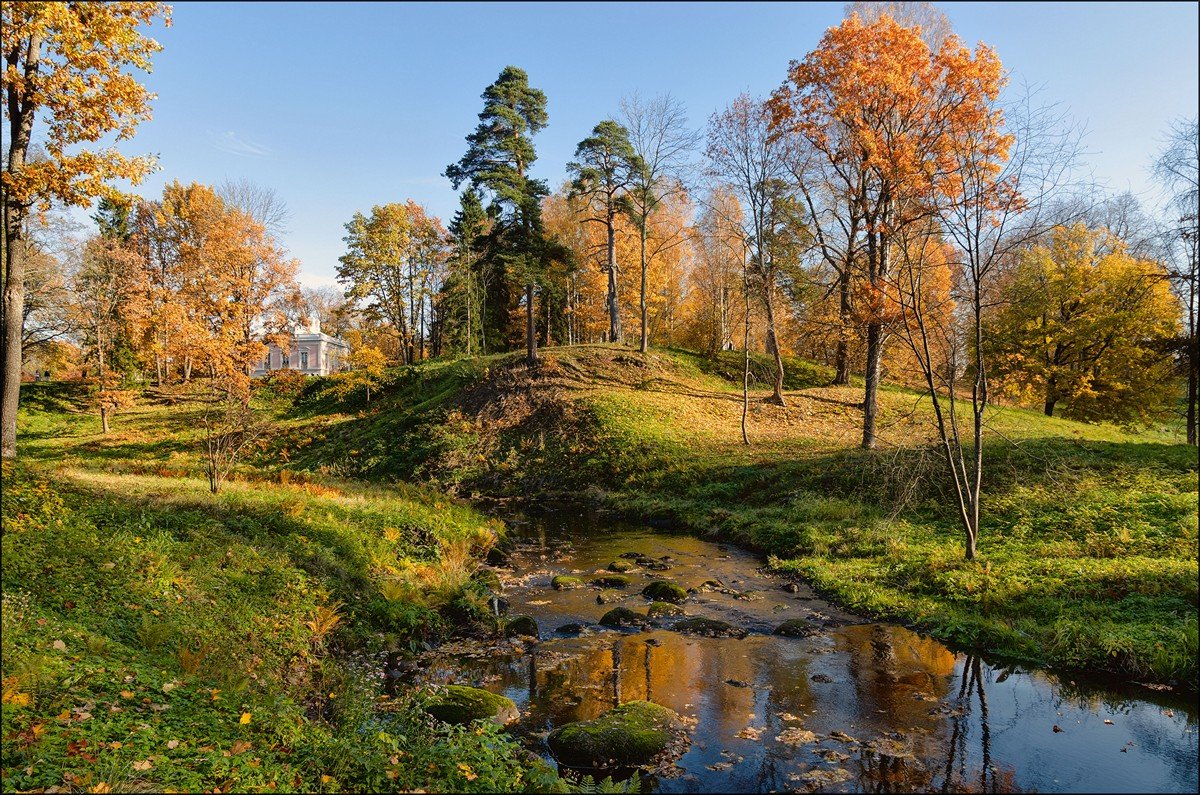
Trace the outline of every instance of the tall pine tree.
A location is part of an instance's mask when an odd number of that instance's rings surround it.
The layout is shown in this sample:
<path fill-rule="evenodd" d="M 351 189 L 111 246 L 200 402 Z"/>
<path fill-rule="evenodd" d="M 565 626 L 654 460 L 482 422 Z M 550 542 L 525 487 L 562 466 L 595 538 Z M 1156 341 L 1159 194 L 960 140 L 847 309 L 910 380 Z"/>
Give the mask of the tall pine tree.
<path fill-rule="evenodd" d="M 536 158 L 532 137 L 547 125 L 546 98 L 542 91 L 530 87 L 526 71 L 508 65 L 482 95 L 484 105 L 476 131 L 467 137 L 468 149 L 458 163 L 448 166 L 444 173 L 457 189 L 464 182 L 490 193 L 493 204 L 500 210 L 495 237 L 498 256 L 512 274 L 525 287 L 527 357 L 530 364 L 537 362 L 534 293 L 543 271 L 546 247 L 541 222 L 541 199 L 549 192 L 544 182 L 528 177 L 528 170 Z"/>

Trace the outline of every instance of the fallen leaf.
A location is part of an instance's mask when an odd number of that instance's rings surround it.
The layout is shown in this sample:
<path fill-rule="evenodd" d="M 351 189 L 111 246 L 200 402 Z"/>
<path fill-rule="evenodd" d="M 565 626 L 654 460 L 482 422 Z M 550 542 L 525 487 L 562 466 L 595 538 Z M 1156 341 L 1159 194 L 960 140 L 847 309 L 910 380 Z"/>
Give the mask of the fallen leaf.
<path fill-rule="evenodd" d="M 249 741 L 238 740 L 233 743 L 230 749 L 230 752 L 235 755 L 240 754 L 248 750 L 253 746 Z"/>
<path fill-rule="evenodd" d="M 737 737 L 752 740 L 758 740 L 765 729 L 747 726 L 736 734 Z"/>
<path fill-rule="evenodd" d="M 239 723 L 243 725 L 251 723 L 251 713 L 249 712 L 242 713 L 240 718 Z"/>
<path fill-rule="evenodd" d="M 1052 726 L 1052 731 L 1055 733 L 1060 733 L 1065 731 L 1061 727 L 1056 724 Z"/>
<path fill-rule="evenodd" d="M 171 740 L 167 742 L 167 749 L 174 749 L 180 745 L 180 741 L 176 740 Z"/>
<path fill-rule="evenodd" d="M 813 732 L 800 728 L 793 727 L 784 730 L 781 734 L 776 737 L 776 741 L 794 745 L 799 745 L 812 743 L 818 741 L 818 736 Z"/>
<path fill-rule="evenodd" d="M 151 761 L 149 759 L 145 759 L 145 760 L 134 762 L 132 766 L 134 770 L 138 771 L 142 771 L 149 770 L 153 766 Z"/>
<path fill-rule="evenodd" d="M 54 641 L 52 645 L 55 650 L 62 651 L 66 651 L 67 647 L 64 641 L 59 639 Z"/>

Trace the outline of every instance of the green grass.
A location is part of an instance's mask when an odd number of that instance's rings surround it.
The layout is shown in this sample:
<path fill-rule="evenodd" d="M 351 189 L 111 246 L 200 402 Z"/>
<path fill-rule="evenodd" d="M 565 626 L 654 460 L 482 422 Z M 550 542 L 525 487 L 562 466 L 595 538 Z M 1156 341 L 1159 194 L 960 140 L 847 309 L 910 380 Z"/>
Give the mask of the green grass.
<path fill-rule="evenodd" d="M 560 787 L 551 771 L 531 761 L 513 740 L 492 726 L 448 727 L 425 716 L 420 692 L 382 698 L 383 660 L 389 652 L 408 652 L 486 614 L 486 589 L 472 577 L 478 558 L 503 530 L 500 524 L 438 493 L 411 486 L 364 483 L 245 468 L 214 498 L 198 471 L 194 404 L 147 405 L 114 418 L 114 432 L 103 438 L 94 417 L 78 413 L 70 388 L 38 384 L 21 410 L 22 464 L 3 471 L 3 739 L 0 777 L 5 791 L 60 787 L 76 791 L 202 791 L 334 791 L 357 790 L 515 791 Z"/>
<path fill-rule="evenodd" d="M 653 518 L 740 541 L 769 555 L 778 568 L 803 575 L 836 601 L 860 611 L 917 626 L 947 641 L 1040 665 L 1194 686 L 1197 669 L 1197 470 L 1195 448 L 1172 442 L 1173 432 L 1079 423 L 1013 407 L 989 408 L 980 560 L 967 563 L 940 452 L 934 445 L 927 398 L 892 384 L 880 390 L 882 449 L 858 450 L 861 389 L 824 387 L 832 373 L 790 360 L 787 410 L 763 404 L 771 360 L 757 357 L 749 426 L 752 445 L 740 444 L 740 355 L 726 354 L 714 361 L 682 350 L 655 350 L 645 357 L 608 345 L 543 351 L 547 364 L 530 375 L 510 357 L 425 365 L 396 378 L 374 410 L 322 414 L 296 462 L 349 461 L 350 475 L 415 477 L 482 496 L 587 497 L 631 518 Z M 365 467 L 354 463 L 354 453 L 375 438 L 381 441 Z M 509 407 L 496 422 L 486 413 L 502 396 Z M 541 395 L 535 409 L 523 409 L 514 396 Z"/>

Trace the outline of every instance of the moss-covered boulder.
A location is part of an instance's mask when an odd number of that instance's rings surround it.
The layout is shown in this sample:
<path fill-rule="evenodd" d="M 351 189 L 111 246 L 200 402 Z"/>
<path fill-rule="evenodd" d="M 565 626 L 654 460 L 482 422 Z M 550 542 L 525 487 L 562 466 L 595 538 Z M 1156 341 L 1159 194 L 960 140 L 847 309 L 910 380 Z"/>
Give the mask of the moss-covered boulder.
<path fill-rule="evenodd" d="M 560 764 L 573 767 L 634 767 L 648 764 L 657 756 L 667 750 L 682 730 L 682 723 L 678 715 L 670 709 L 645 701 L 633 701 L 621 705 L 593 720 L 569 724 L 552 731 L 546 739 L 550 749 Z"/>
<path fill-rule="evenodd" d="M 643 614 L 625 607 L 617 607 L 608 611 L 600 618 L 599 622 L 601 625 L 614 627 L 629 626 L 638 626 L 646 624 L 647 616 Z"/>
<path fill-rule="evenodd" d="M 723 621 L 701 617 L 685 618 L 675 623 L 671 628 L 676 631 L 688 634 L 700 635 L 710 637 L 725 637 L 744 638 L 748 632 Z"/>
<path fill-rule="evenodd" d="M 505 625 L 505 637 L 523 636 L 537 638 L 539 634 L 538 626 L 535 620 L 531 617 L 522 615 L 508 619 Z"/>
<path fill-rule="evenodd" d="M 688 598 L 687 590 L 675 583 L 664 580 L 658 580 L 648 584 L 642 591 L 642 595 L 654 601 L 680 604 Z"/>
<path fill-rule="evenodd" d="M 551 585 L 555 590 L 564 590 L 582 587 L 584 584 L 581 578 L 568 575 L 559 575 L 552 578 Z"/>
<path fill-rule="evenodd" d="M 650 604 L 648 608 L 647 615 L 651 618 L 656 618 L 662 616 L 670 616 L 683 615 L 684 611 L 679 605 L 663 602 L 656 602 Z"/>
<path fill-rule="evenodd" d="M 636 565 L 626 560 L 615 560 L 608 565 L 607 569 L 612 572 L 619 573 L 625 573 L 635 569 Z"/>
<path fill-rule="evenodd" d="M 478 688 L 450 684 L 443 692 L 438 693 L 426 707 L 426 711 L 434 717 L 446 723 L 465 725 L 477 720 L 490 720 L 502 725 L 507 725 L 519 719 L 519 712 L 514 702 L 506 697 Z"/>
<path fill-rule="evenodd" d="M 782 636 L 793 637 L 807 637 L 819 632 L 818 628 L 805 619 L 801 618 L 795 618 L 786 620 L 773 630 L 773 634 Z"/>
<path fill-rule="evenodd" d="M 629 585 L 631 581 L 630 577 L 622 574 L 613 573 L 599 576 L 592 580 L 590 584 L 611 588 L 623 588 Z"/>

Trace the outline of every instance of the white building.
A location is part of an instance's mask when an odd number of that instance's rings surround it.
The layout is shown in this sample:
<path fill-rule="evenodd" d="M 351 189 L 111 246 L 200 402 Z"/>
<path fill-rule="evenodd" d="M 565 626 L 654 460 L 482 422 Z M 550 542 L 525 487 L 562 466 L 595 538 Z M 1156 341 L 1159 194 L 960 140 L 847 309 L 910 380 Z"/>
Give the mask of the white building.
<path fill-rule="evenodd" d="M 318 320 L 314 316 L 308 327 L 296 326 L 286 349 L 270 343 L 268 354 L 254 369 L 251 377 L 261 377 L 282 369 L 298 370 L 306 375 L 321 376 L 339 372 L 347 367 L 350 348 L 345 341 L 321 332 Z"/>

